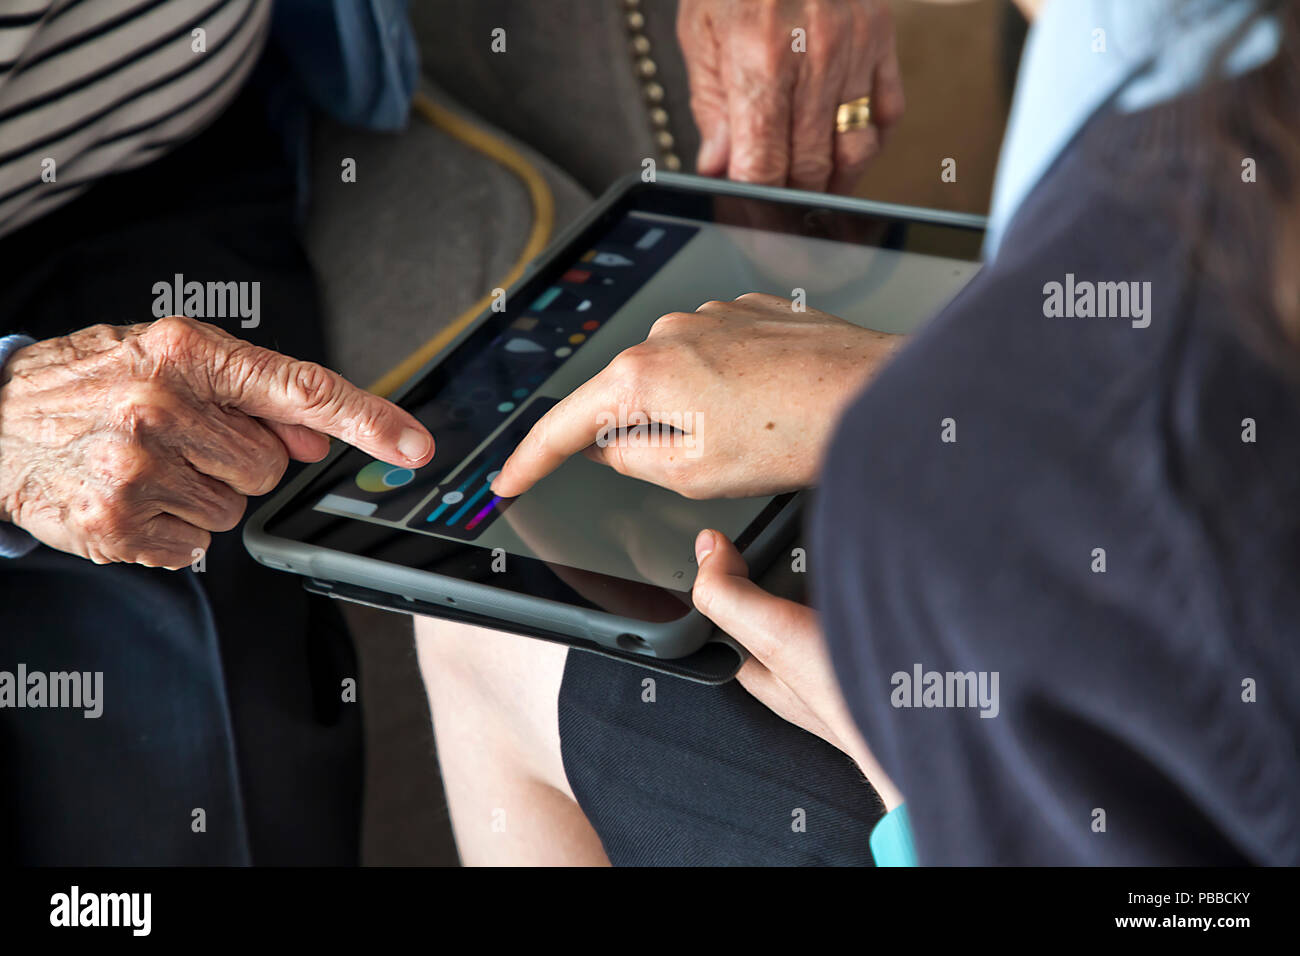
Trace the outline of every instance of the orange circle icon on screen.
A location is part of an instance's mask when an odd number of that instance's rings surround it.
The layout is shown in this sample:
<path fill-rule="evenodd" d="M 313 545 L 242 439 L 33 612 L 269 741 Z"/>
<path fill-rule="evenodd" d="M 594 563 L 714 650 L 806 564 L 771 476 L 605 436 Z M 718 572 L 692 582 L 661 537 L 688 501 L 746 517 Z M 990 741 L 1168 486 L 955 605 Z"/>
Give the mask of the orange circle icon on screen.
<path fill-rule="evenodd" d="M 373 493 L 380 493 L 390 491 L 408 484 L 414 477 L 414 470 L 377 461 L 369 464 L 359 471 L 355 479 L 356 483 L 362 490 Z"/>

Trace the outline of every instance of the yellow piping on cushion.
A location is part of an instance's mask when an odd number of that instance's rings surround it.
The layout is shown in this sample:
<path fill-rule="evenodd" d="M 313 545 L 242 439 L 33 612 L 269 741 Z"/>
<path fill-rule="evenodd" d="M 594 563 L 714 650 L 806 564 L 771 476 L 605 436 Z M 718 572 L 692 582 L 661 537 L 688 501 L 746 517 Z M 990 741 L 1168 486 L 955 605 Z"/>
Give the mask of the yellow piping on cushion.
<path fill-rule="evenodd" d="M 514 173 L 527 187 L 533 207 L 533 224 L 526 243 L 515 263 L 497 285 L 506 289 L 521 277 L 527 264 L 545 248 L 553 230 L 555 214 L 553 196 L 542 175 L 524 156 L 507 143 L 435 102 L 425 94 L 417 92 L 413 100 L 413 109 L 423 119 L 469 147 L 483 154 Z M 490 305 L 493 295 L 489 292 L 454 319 L 444 328 L 369 386 L 371 392 L 387 397 L 440 351 Z"/>

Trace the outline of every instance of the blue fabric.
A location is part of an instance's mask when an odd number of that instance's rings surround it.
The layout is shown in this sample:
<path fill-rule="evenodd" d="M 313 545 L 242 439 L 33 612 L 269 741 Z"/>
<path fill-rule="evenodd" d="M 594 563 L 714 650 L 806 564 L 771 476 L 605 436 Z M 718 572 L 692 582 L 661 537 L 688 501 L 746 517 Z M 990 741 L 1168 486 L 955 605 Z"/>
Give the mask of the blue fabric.
<path fill-rule="evenodd" d="M 314 106 L 344 124 L 380 130 L 395 130 L 404 126 L 419 73 L 418 47 L 407 14 L 407 0 L 276 0 L 272 22 L 273 38 L 293 67 L 298 81 Z"/>
<path fill-rule="evenodd" d="M 250 84 L 259 90 L 271 127 L 278 131 L 284 155 L 295 172 L 298 221 L 304 222 L 309 205 L 310 157 L 310 112 L 313 108 L 344 124 L 379 130 L 397 130 L 404 126 L 419 77 L 418 47 L 406 11 L 406 0 L 279 0 L 272 14 L 272 56 L 266 59 Z"/>
<path fill-rule="evenodd" d="M 10 355 L 19 349 L 34 343 L 35 339 L 29 336 L 21 334 L 13 334 L 0 337 L 0 369 L 2 371 Z"/>
<path fill-rule="evenodd" d="M 1114 97 L 1120 110 L 1136 111 L 1176 97 L 1204 79 L 1215 51 L 1250 14 L 1255 4 L 1241 0 L 1203 0 L 1189 5 L 1185 0 L 1050 0 L 1033 24 L 1022 59 L 1015 97 L 999 161 L 985 243 L 985 259 L 993 259 L 1012 216 L 1061 152 L 1095 112 Z M 1236 44 L 1224 65 L 1228 75 L 1241 75 L 1277 55 L 1280 28 L 1274 18 L 1259 18 Z M 1105 52 L 1093 52 L 1096 30 L 1104 30 Z"/>
<path fill-rule="evenodd" d="M 0 558 L 12 558 L 21 557 L 35 548 L 38 543 L 31 535 L 7 522 L 0 521 Z M 16 334 L 0 337 L 0 372 L 2 372 L 10 356 L 19 349 L 35 342 L 30 336 Z"/>
<path fill-rule="evenodd" d="M 917 867 L 917 860 L 906 803 L 900 804 L 881 818 L 870 835 L 870 846 L 876 867 Z"/>

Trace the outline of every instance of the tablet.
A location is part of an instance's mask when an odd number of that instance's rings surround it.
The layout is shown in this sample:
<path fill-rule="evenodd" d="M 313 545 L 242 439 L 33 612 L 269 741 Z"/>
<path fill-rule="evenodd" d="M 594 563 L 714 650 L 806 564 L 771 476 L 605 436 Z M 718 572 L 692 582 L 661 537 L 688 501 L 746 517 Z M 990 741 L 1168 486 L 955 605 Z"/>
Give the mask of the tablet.
<path fill-rule="evenodd" d="M 426 424 L 437 442 L 434 459 L 418 471 L 389 465 L 344 446 L 296 477 L 248 521 L 243 540 L 253 557 L 271 567 L 392 597 L 388 604 L 478 620 L 521 633 L 540 632 L 647 657 L 678 658 L 698 650 L 713 630 L 691 603 L 695 535 L 707 526 L 729 535 L 757 573 L 789 540 L 799 513 L 797 495 L 706 501 L 691 500 L 576 456 L 518 498 L 503 501 L 488 486 L 516 444 L 550 407 L 647 334 L 659 316 L 754 291 L 804 299 L 809 306 L 882 331 L 909 331 L 941 309 L 977 271 L 982 218 L 664 173 L 655 183 L 633 177 L 619 183 L 532 264 L 522 279 L 409 381 L 393 399 Z"/>

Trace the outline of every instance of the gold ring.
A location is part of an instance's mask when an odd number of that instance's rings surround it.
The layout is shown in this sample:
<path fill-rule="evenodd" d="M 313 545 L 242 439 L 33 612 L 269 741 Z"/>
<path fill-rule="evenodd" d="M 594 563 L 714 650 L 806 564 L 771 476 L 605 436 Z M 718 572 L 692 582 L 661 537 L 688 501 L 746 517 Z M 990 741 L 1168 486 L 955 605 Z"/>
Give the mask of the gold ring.
<path fill-rule="evenodd" d="M 836 128 L 839 133 L 865 129 L 870 125 L 871 117 L 870 96 L 864 96 L 839 105 L 836 117 Z"/>

